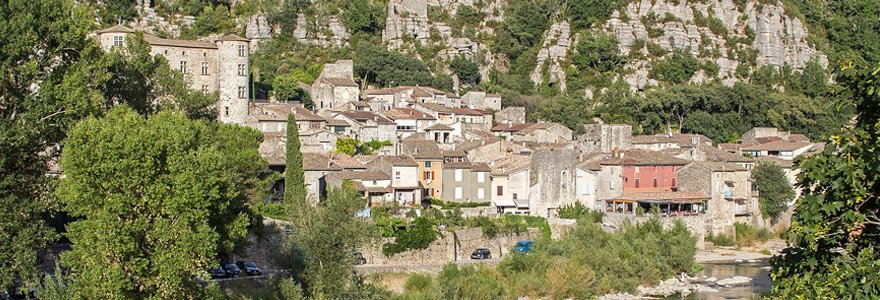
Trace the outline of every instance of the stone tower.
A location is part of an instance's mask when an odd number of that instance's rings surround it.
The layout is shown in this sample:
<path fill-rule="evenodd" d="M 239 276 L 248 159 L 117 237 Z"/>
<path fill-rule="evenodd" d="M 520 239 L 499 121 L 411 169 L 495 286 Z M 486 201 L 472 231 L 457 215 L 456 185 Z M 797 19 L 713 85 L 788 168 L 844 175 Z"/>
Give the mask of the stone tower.
<path fill-rule="evenodd" d="M 219 89 L 219 101 L 217 107 L 219 115 L 218 119 L 222 122 L 226 123 L 243 124 L 248 114 L 249 108 L 249 64 L 248 62 L 249 50 L 248 40 L 235 35 L 227 35 L 217 40 L 219 75 L 218 73 Z"/>

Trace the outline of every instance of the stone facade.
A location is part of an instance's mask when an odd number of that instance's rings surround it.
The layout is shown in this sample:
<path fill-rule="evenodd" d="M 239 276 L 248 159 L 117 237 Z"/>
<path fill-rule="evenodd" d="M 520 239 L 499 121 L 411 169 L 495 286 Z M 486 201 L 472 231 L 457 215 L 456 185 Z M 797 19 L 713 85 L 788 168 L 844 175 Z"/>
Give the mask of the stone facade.
<path fill-rule="evenodd" d="M 167 39 L 161 38 L 145 33 L 143 38 L 151 47 L 150 51 L 151 55 L 163 55 L 169 63 L 171 68 L 181 71 L 184 75 L 191 89 L 207 92 L 216 92 L 220 95 L 217 104 L 218 118 L 221 122 L 239 124 L 243 124 L 248 115 L 249 91 L 249 68 L 248 64 L 249 48 L 249 40 L 233 35 L 228 35 L 211 42 Z M 113 51 L 114 48 L 123 46 L 135 31 L 125 26 L 118 25 L 97 32 L 97 41 L 104 51 Z"/>
<path fill-rule="evenodd" d="M 360 91 L 358 85 L 353 79 L 353 62 L 350 60 L 341 60 L 331 64 L 325 64 L 322 72 L 312 85 L 310 92 L 315 109 L 320 110 L 343 109 L 352 103 L 359 100 Z"/>
<path fill-rule="evenodd" d="M 632 128 L 630 125 L 618 124 L 586 124 L 584 133 L 576 137 L 576 146 L 582 152 L 590 152 L 611 153 L 615 151 L 624 151 L 632 148 Z"/>
<path fill-rule="evenodd" d="M 734 164 L 702 162 L 695 162 L 683 168 L 679 173 L 681 180 L 680 191 L 701 192 L 711 196 L 705 215 L 707 219 L 707 231 L 716 234 L 733 234 L 735 230 L 734 223 L 737 216 L 750 215 L 757 212 L 757 203 L 752 199 L 751 190 L 750 172 Z"/>
<path fill-rule="evenodd" d="M 468 107 L 472 109 L 489 110 L 497 111 L 501 110 L 501 96 L 496 94 L 488 94 L 484 92 L 478 91 L 470 91 L 461 97 L 462 102 Z"/>
<path fill-rule="evenodd" d="M 524 107 L 507 107 L 495 113 L 495 118 L 498 123 L 517 124 L 526 123 L 526 112 Z"/>
<path fill-rule="evenodd" d="M 577 156 L 574 149 L 562 149 L 564 150 L 546 151 L 538 151 L 533 153 L 531 168 L 535 172 L 536 184 L 538 189 L 537 198 L 530 199 L 529 205 L 530 215 L 546 217 L 555 217 L 557 213 L 557 209 L 561 206 L 576 202 L 575 192 Z"/>

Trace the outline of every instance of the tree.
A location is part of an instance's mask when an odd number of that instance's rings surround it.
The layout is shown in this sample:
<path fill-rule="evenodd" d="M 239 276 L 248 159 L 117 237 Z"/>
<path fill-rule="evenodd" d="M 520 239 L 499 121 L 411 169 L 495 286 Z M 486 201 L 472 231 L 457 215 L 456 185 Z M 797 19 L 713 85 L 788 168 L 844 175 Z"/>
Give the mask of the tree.
<path fill-rule="evenodd" d="M 372 83 L 376 83 L 382 86 L 415 85 L 419 85 L 426 86 L 432 83 L 433 77 L 425 63 L 419 60 L 400 53 L 387 50 L 384 46 L 373 44 L 365 41 L 361 41 L 356 45 L 354 55 L 354 70 L 362 80 L 362 84 Z"/>
<path fill-rule="evenodd" d="M 833 92 L 839 101 L 853 103 L 858 114 L 853 127 L 846 129 L 843 134 L 832 136 L 823 153 L 807 158 L 800 162 L 801 172 L 798 177 L 798 185 L 802 190 L 802 196 L 797 203 L 791 226 L 785 234 L 789 246 L 781 254 L 772 259 L 773 297 L 780 299 L 802 298 L 807 299 L 874 299 L 880 297 L 880 274 L 876 271 L 880 261 L 880 202 L 877 194 L 880 189 L 880 158 L 876 154 L 880 149 L 880 67 L 856 68 L 844 65 L 837 78 L 840 87 Z"/>
<path fill-rule="evenodd" d="M 788 181 L 782 168 L 777 164 L 770 162 L 759 162 L 752 172 L 753 180 L 760 192 L 759 199 L 761 212 L 764 217 L 774 219 L 787 209 L 788 202 L 795 198 L 795 193 Z"/>
<path fill-rule="evenodd" d="M 288 116 L 286 150 L 285 163 L 285 183 L 284 200 L 288 206 L 293 208 L 305 206 L 309 206 L 306 200 L 305 179 L 304 174 L 301 146 L 298 136 L 298 127 L 293 113 Z"/>
<path fill-rule="evenodd" d="M 496 42 L 491 45 L 493 52 L 505 55 L 512 61 L 517 60 L 521 55 L 540 42 L 543 37 L 544 32 L 548 29 L 551 23 L 549 20 L 551 14 L 555 12 L 556 5 L 556 1 L 529 0 L 525 1 L 515 1 L 507 2 L 505 9 L 505 18 L 497 28 Z"/>
<path fill-rule="evenodd" d="M 691 54 L 683 50 L 675 50 L 671 56 L 654 64 L 649 74 L 653 78 L 658 80 L 676 84 L 684 83 L 689 81 L 699 67 L 699 61 Z"/>
<path fill-rule="evenodd" d="M 350 138 L 342 138 L 337 140 L 336 144 L 337 152 L 346 154 L 352 156 L 356 154 L 358 149 L 360 145 L 360 141 L 356 139 Z"/>
<path fill-rule="evenodd" d="M 291 207 L 291 221 L 293 229 L 288 236 L 287 248 L 293 257 L 290 261 L 295 263 L 288 267 L 303 287 L 305 293 L 312 299 L 344 299 L 359 298 L 358 294 L 363 287 L 354 270 L 352 252 L 377 238 L 373 223 L 367 219 L 355 216 L 357 212 L 366 207 L 366 201 L 359 192 L 355 190 L 350 182 L 344 182 L 341 188 L 330 189 L 325 200 L 315 205 L 301 205 Z"/>
<path fill-rule="evenodd" d="M 351 33 L 363 32 L 374 33 L 380 32 L 384 28 L 385 22 L 385 10 L 383 6 L 374 4 L 369 0 L 345 0 L 345 9 L 342 10 L 342 20 Z"/>
<path fill-rule="evenodd" d="M 581 0 L 579 1 L 567 1 L 566 11 L 572 23 L 572 27 L 578 29 L 585 29 L 590 28 L 594 25 L 605 21 L 610 18 L 613 12 L 622 6 L 618 0 Z"/>
<path fill-rule="evenodd" d="M 294 74 L 289 73 L 284 75 L 276 76 L 273 85 L 275 93 L 275 99 L 280 102 L 289 102 L 294 101 L 302 103 L 307 108 L 311 109 L 312 103 L 308 93 L 304 89 L 300 87 L 300 81 L 296 78 Z"/>
<path fill-rule="evenodd" d="M 186 295 L 197 298 L 211 296 L 210 287 L 206 288 L 197 279 L 206 277 L 205 268 L 215 265 L 217 257 L 231 254 L 245 242 L 249 219 L 244 209 L 244 174 L 254 174 L 267 167 L 265 160 L 259 155 L 260 133 L 250 128 L 190 120 L 180 113 L 164 112 L 146 118 L 126 107 L 116 107 L 103 118 L 89 118 L 77 124 L 70 132 L 61 161 L 65 176 L 60 182 L 57 194 L 67 212 L 78 220 L 67 226 L 67 236 L 72 244 L 72 249 L 62 254 L 62 262 L 74 275 L 71 284 L 75 291 L 75 298 L 172 298 Z"/>
<path fill-rule="evenodd" d="M 474 62 L 468 59 L 461 55 L 459 55 L 452 60 L 449 67 L 458 77 L 463 83 L 475 85 L 479 83 L 480 79 L 479 66 Z"/>
<path fill-rule="evenodd" d="M 581 70 L 595 70 L 601 72 L 609 72 L 626 63 L 624 58 L 619 55 L 618 43 L 615 37 L 604 33 L 586 35 L 577 43 L 577 51 L 572 58 L 573 63 Z"/>

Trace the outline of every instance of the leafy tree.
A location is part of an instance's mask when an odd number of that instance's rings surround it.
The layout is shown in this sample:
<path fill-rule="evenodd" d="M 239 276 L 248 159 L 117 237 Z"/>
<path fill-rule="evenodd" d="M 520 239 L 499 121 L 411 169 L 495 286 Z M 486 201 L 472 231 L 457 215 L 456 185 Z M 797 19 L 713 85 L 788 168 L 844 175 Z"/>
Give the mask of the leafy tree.
<path fill-rule="evenodd" d="M 464 28 L 472 28 L 478 26 L 483 19 L 485 14 L 477 10 L 473 7 L 469 5 L 458 5 L 454 19 L 450 23 L 450 24 L 454 31 L 460 32 Z"/>
<path fill-rule="evenodd" d="M 614 70 L 625 63 L 625 59 L 619 54 L 618 44 L 615 37 L 604 33 L 584 35 L 578 43 L 576 47 L 577 51 L 572 58 L 572 62 L 582 70 L 596 70 L 600 72 L 608 72 Z"/>
<path fill-rule="evenodd" d="M 505 17 L 501 24 L 495 28 L 497 33 L 495 43 L 491 45 L 493 52 L 502 54 L 508 57 L 511 61 L 515 61 L 524 53 L 531 48 L 539 43 L 543 37 L 544 32 L 548 29 L 551 22 L 549 20 L 551 14 L 555 12 L 556 5 L 556 1 L 526 0 L 524 1 L 515 1 L 507 2 L 505 9 Z"/>
<path fill-rule="evenodd" d="M 301 145 L 298 136 L 298 127 L 293 113 L 288 116 L 287 133 L 287 138 L 285 150 L 286 151 L 285 181 L 284 200 L 289 207 L 309 206 L 306 200 L 305 180 L 303 166 L 302 154 L 300 149 Z"/>
<path fill-rule="evenodd" d="M 383 253 L 386 255 L 392 255 L 409 250 L 416 249 L 426 249 L 440 234 L 434 229 L 434 225 L 432 221 L 423 217 L 414 219 L 412 228 L 406 230 L 397 232 L 396 237 L 394 242 L 383 246 Z"/>
<path fill-rule="evenodd" d="M 458 77 L 463 83 L 475 85 L 479 83 L 480 79 L 479 66 L 473 61 L 468 59 L 463 56 L 459 55 L 452 60 L 449 67 Z"/>
<path fill-rule="evenodd" d="M 356 139 L 350 138 L 342 138 L 337 140 L 336 145 L 337 152 L 346 154 L 352 156 L 356 154 L 357 150 L 360 145 L 360 141 Z"/>
<path fill-rule="evenodd" d="M 230 15 L 228 7 L 223 5 L 211 6 L 213 5 L 205 5 L 201 12 L 197 14 L 195 22 L 189 27 L 185 29 L 181 36 L 185 38 L 194 38 L 214 33 L 228 33 L 235 29 L 235 21 Z"/>
<path fill-rule="evenodd" d="M 880 80 L 880 67 L 856 68 L 844 65 L 837 79 L 841 86 L 834 93 L 839 100 L 854 103 L 858 114 L 853 127 L 845 130 L 843 134 L 833 136 L 822 154 L 806 158 L 799 164 L 801 171 L 798 177 L 798 184 L 802 191 L 802 197 L 798 200 L 791 226 L 785 233 L 789 246 L 778 256 L 771 260 L 774 267 L 771 275 L 774 282 L 772 296 L 780 299 L 801 298 L 854 299 L 880 298 L 880 278 L 876 272 L 880 259 L 878 252 L 880 245 L 880 219 L 877 215 L 880 205 L 876 195 L 880 177 L 877 166 L 880 162 L 876 154 L 880 145 Z"/>
<path fill-rule="evenodd" d="M 676 84 L 680 84 L 689 81 L 699 67 L 699 61 L 693 55 L 686 51 L 682 50 L 676 50 L 666 59 L 654 64 L 649 74 L 653 78 L 658 80 Z"/>
<path fill-rule="evenodd" d="M 421 85 L 425 86 L 431 84 L 433 77 L 425 64 L 419 60 L 397 52 L 388 51 L 384 46 L 372 44 L 368 42 L 359 42 L 356 46 L 354 57 L 354 70 L 362 79 L 362 84 L 372 83 L 376 83 L 382 86 L 413 85 Z"/>
<path fill-rule="evenodd" d="M 66 211 L 79 220 L 67 225 L 67 236 L 73 244 L 72 250 L 62 254 L 62 261 L 75 275 L 72 280 L 76 298 L 166 298 L 182 295 L 206 298 L 211 293 L 195 279 L 205 277 L 204 268 L 215 264 L 217 255 L 228 255 L 244 244 L 249 220 L 244 211 L 243 176 L 263 169 L 268 165 L 257 151 L 262 136 L 255 130 L 244 127 L 192 121 L 180 114 L 163 112 L 146 119 L 129 108 L 121 107 L 110 111 L 105 118 L 87 118 L 71 130 L 61 162 L 65 175 L 58 188 L 58 196 L 63 202 Z"/>
<path fill-rule="evenodd" d="M 752 172 L 753 179 L 760 192 L 759 202 L 762 215 L 766 218 L 777 218 L 788 206 L 788 202 L 795 197 L 795 193 L 784 173 L 783 169 L 777 164 L 770 162 L 759 162 Z"/>
<path fill-rule="evenodd" d="M 300 87 L 300 83 L 295 74 L 283 74 L 285 75 L 276 76 L 273 85 L 276 101 L 289 102 L 295 101 L 302 103 L 307 108 L 312 109 L 313 104 L 307 91 Z"/>
<path fill-rule="evenodd" d="M 573 28 L 578 29 L 588 29 L 595 25 L 603 22 L 610 18 L 614 11 L 621 7 L 624 1 L 614 0 L 582 0 L 580 1 L 567 1 L 566 11 Z"/>
<path fill-rule="evenodd" d="M 345 0 L 345 7 L 342 11 L 342 21 L 348 28 L 350 32 L 355 33 L 360 32 L 379 33 L 384 28 L 386 15 L 385 8 L 381 2 L 375 3 L 369 0 Z"/>

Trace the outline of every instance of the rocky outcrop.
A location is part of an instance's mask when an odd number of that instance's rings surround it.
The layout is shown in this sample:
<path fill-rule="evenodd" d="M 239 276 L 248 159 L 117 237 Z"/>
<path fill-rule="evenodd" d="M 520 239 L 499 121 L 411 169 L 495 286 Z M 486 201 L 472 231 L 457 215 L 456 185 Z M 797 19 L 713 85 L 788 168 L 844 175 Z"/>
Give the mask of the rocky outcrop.
<path fill-rule="evenodd" d="M 392 0 L 388 2 L 388 10 L 383 38 L 388 43 L 391 48 L 399 48 L 404 44 L 405 40 L 417 40 L 424 44 L 430 36 L 427 12 L 428 4 L 426 0 Z"/>
<path fill-rule="evenodd" d="M 246 38 L 253 40 L 271 39 L 272 35 L 272 28 L 264 15 L 257 15 L 249 18 L 246 27 Z"/>
<path fill-rule="evenodd" d="M 545 70 L 548 83 L 555 84 L 562 91 L 566 91 L 566 81 L 565 70 L 561 64 L 567 57 L 573 41 L 570 26 L 568 22 L 562 21 L 553 24 L 545 35 L 542 46 L 537 56 L 537 64 L 535 69 L 530 73 L 530 80 L 536 84 L 541 84 L 545 78 Z"/>

